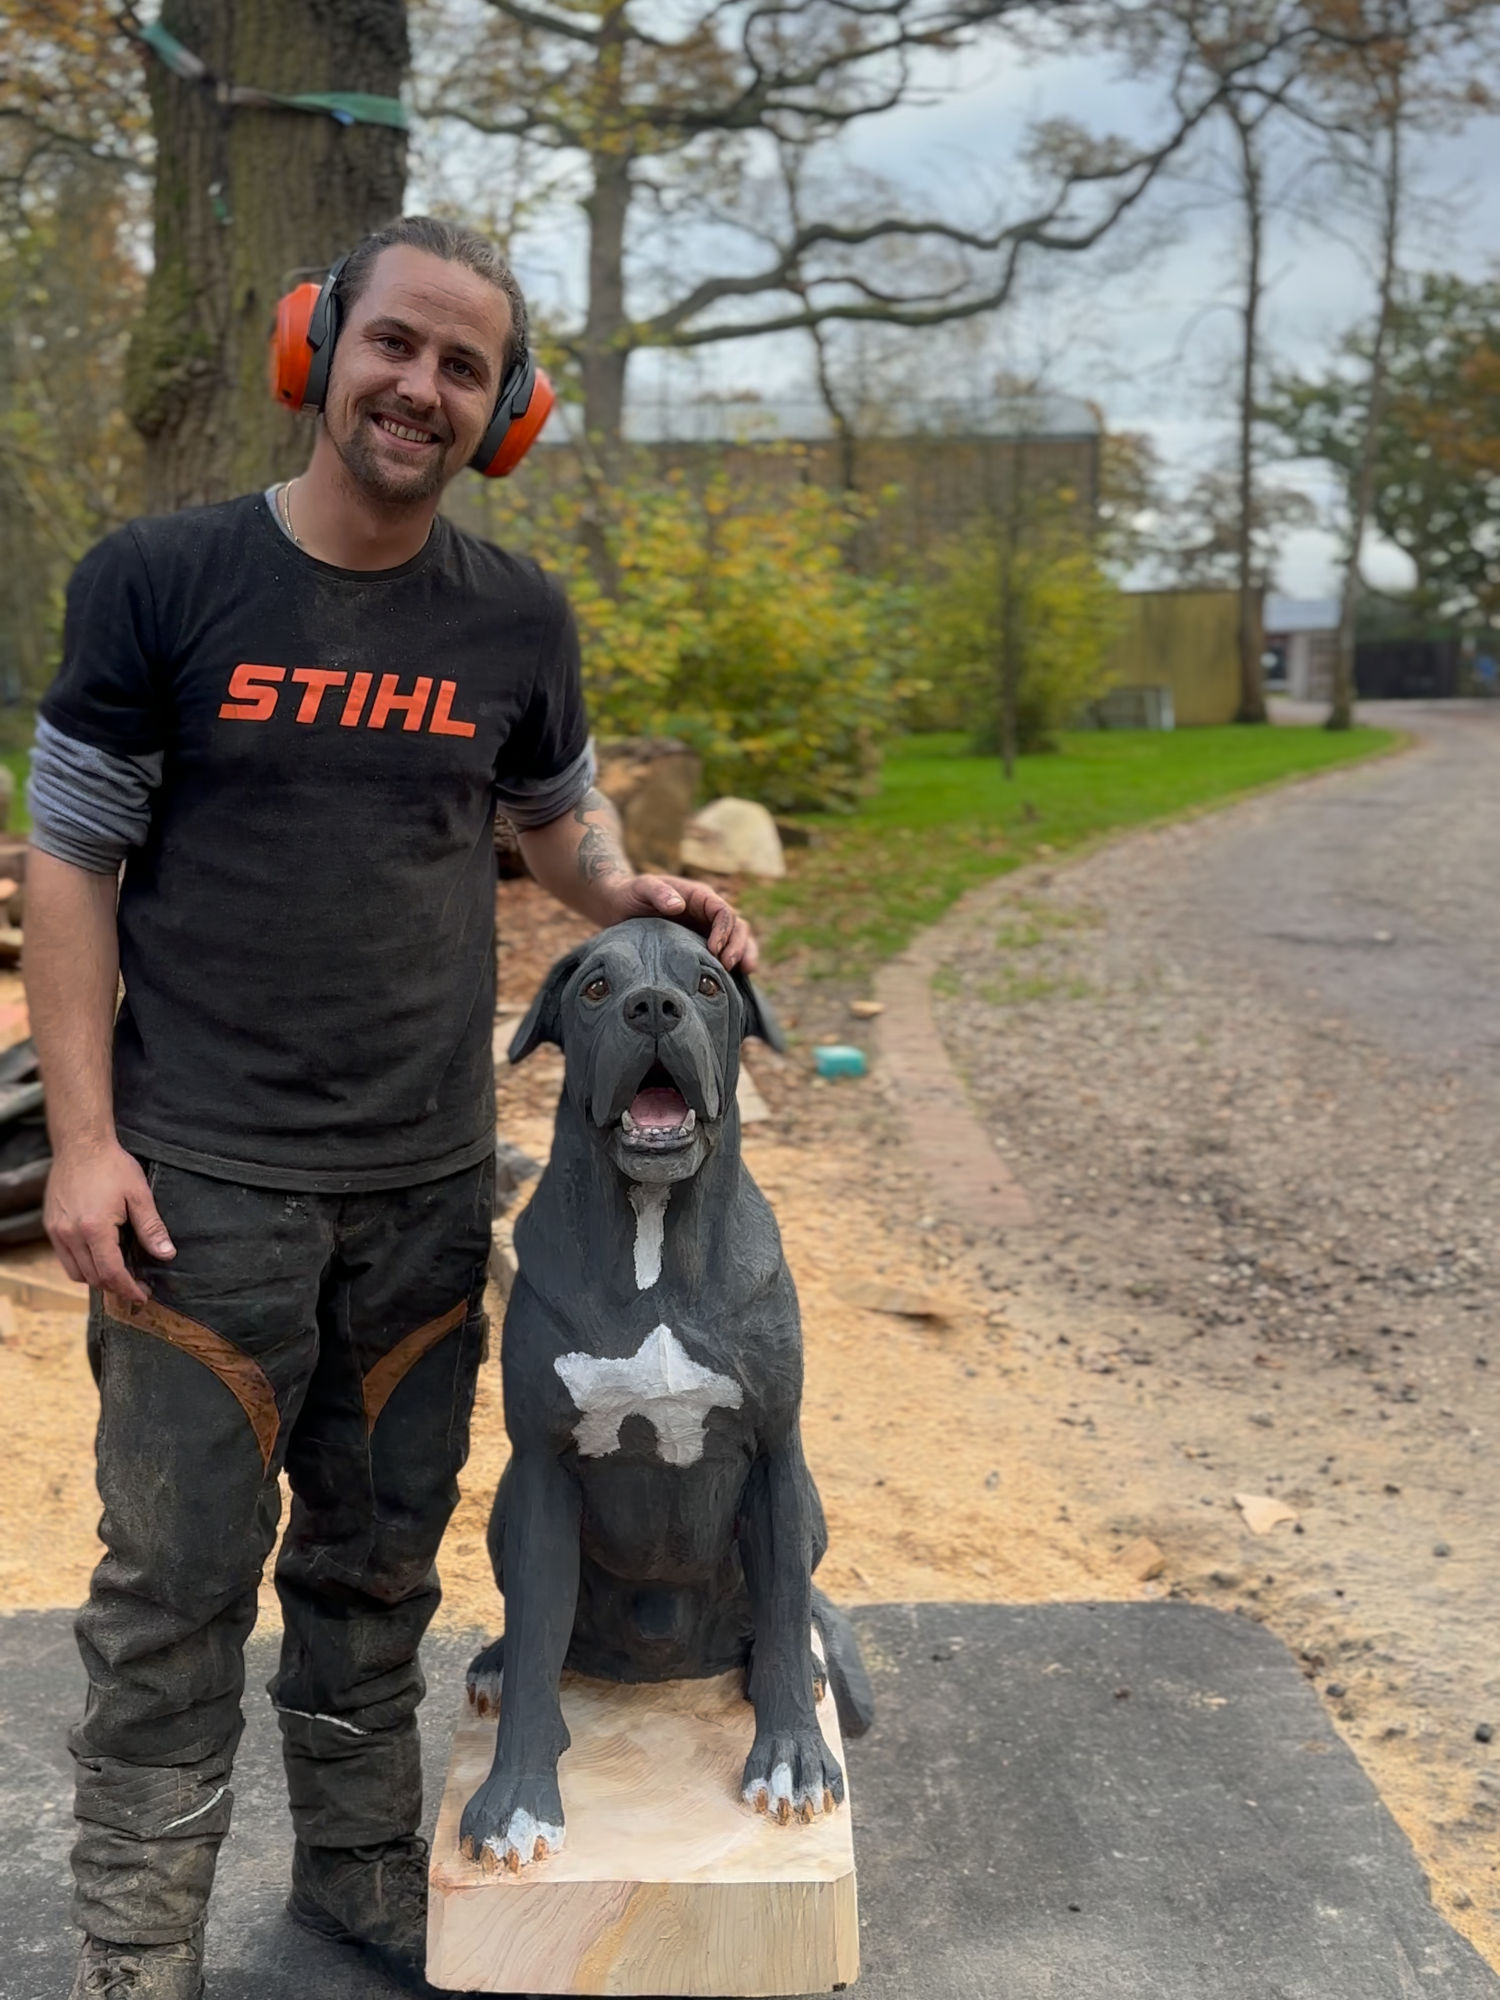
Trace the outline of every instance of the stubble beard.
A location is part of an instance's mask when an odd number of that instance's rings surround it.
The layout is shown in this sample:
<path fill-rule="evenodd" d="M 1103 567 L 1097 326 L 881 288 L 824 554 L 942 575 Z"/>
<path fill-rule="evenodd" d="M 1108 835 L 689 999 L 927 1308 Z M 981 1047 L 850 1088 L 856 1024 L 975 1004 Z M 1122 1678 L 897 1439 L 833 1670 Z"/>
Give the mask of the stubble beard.
<path fill-rule="evenodd" d="M 373 498 L 388 503 L 402 504 L 424 501 L 440 493 L 449 480 L 448 445 L 444 445 L 424 463 L 413 467 L 405 475 L 397 474 L 380 457 L 373 434 L 374 426 L 363 407 L 357 409 L 348 435 L 340 439 L 329 426 L 329 435 L 344 466 L 356 484 Z"/>

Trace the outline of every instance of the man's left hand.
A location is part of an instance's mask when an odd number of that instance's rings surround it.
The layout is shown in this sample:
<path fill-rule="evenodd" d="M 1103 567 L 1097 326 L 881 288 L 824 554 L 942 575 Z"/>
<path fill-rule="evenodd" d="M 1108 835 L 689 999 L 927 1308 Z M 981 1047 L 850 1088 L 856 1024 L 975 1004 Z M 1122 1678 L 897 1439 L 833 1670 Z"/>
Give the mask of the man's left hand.
<path fill-rule="evenodd" d="M 705 935 L 708 946 L 727 969 L 752 973 L 758 964 L 758 947 L 749 923 L 721 895 L 703 882 L 662 874 L 638 874 L 600 885 L 614 905 L 610 923 L 633 917 L 657 915 L 681 923 Z"/>

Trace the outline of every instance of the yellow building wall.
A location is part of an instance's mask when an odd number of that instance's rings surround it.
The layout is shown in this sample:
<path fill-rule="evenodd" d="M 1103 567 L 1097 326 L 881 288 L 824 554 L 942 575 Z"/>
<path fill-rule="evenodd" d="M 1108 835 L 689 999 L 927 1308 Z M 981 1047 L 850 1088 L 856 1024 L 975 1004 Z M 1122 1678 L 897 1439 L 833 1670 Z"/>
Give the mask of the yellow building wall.
<path fill-rule="evenodd" d="M 1233 721 L 1239 705 L 1238 594 L 1231 590 L 1170 590 L 1126 593 L 1125 622 L 1110 659 L 1116 686 L 1171 687 L 1177 726 L 1215 725 Z"/>

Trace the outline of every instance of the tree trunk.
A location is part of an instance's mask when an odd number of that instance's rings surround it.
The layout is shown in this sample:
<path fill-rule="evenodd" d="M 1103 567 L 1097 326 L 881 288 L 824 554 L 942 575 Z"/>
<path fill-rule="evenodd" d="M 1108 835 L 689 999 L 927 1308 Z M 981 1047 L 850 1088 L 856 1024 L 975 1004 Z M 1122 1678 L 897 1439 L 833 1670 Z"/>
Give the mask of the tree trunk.
<path fill-rule="evenodd" d="M 1000 748 L 1005 779 L 1013 779 L 1018 751 L 1020 682 L 1022 672 L 1023 622 L 1018 571 L 1024 526 L 1027 474 L 1026 442 L 1023 437 L 1012 452 L 1005 516 L 1000 535 L 1000 558 L 998 635 L 1000 644 Z"/>
<path fill-rule="evenodd" d="M 1383 178 L 1382 259 L 1377 322 L 1372 346 L 1366 418 L 1350 493 L 1349 553 L 1341 595 L 1340 616 L 1331 706 L 1324 725 L 1331 730 L 1345 730 L 1353 725 L 1355 692 L 1355 655 L 1361 582 L 1361 554 L 1364 531 L 1371 516 L 1378 463 L 1380 429 L 1384 414 L 1386 363 L 1395 304 L 1403 180 L 1402 146 L 1404 105 L 1398 84 L 1388 108 L 1386 131 L 1387 160 Z"/>
<path fill-rule="evenodd" d="M 597 64 L 600 144 L 590 157 L 594 185 L 585 206 L 589 221 L 588 305 L 581 343 L 581 364 L 585 433 L 606 478 L 617 470 L 622 446 L 626 373 L 631 349 L 627 316 L 624 263 L 626 228 L 632 192 L 632 159 L 624 113 L 624 39 L 626 24 L 621 0 L 614 0 L 604 15 Z"/>
<path fill-rule="evenodd" d="M 1255 470 L 1254 451 L 1255 393 L 1258 358 L 1259 315 L 1263 285 L 1262 265 L 1264 227 L 1261 165 L 1255 149 L 1255 131 L 1233 97 L 1225 101 L 1241 147 L 1241 181 L 1246 227 L 1246 261 L 1239 422 L 1237 561 L 1238 569 L 1238 645 L 1240 669 L 1240 698 L 1236 720 L 1242 723 L 1265 723 L 1268 718 L 1263 681 L 1261 624 L 1254 573 Z"/>
<path fill-rule="evenodd" d="M 178 77 L 149 55 L 149 83 L 158 153 L 154 211 L 155 264 L 127 366 L 128 412 L 146 442 L 146 503 L 154 512 L 221 500 L 299 470 L 310 450 L 307 424 L 274 405 L 266 386 L 266 350 L 277 299 L 289 284 L 321 272 L 369 230 L 399 215 L 405 180 L 405 134 L 386 126 L 346 125 L 308 112 L 218 104 L 210 89 Z M 225 81 L 290 94 L 335 90 L 398 96 L 408 63 L 404 0 L 244 0 L 228 8 L 212 0 L 165 0 L 162 25 Z"/>

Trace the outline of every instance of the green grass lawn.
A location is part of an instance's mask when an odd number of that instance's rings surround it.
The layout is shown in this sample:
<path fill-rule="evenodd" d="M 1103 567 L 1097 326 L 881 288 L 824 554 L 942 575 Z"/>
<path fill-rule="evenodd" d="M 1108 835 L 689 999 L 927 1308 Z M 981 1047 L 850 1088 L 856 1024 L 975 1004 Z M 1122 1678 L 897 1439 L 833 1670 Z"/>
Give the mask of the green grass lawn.
<path fill-rule="evenodd" d="M 903 947 L 916 929 L 937 919 L 960 894 L 978 881 L 1086 844 L 1111 830 L 1178 816 L 1279 781 L 1378 753 L 1396 742 L 1395 733 L 1368 727 L 1334 734 L 1317 727 L 1224 727 L 1173 732 L 1078 732 L 1066 734 L 1058 753 L 1021 759 L 1009 783 L 997 758 L 968 755 L 962 735 L 911 737 L 889 748 L 880 791 L 853 816 L 807 816 L 816 844 L 789 852 L 790 877 L 781 883 L 752 885 L 742 898 L 774 961 L 800 960 L 809 971 L 861 972 Z"/>
<path fill-rule="evenodd" d="M 1380 752 L 1397 741 L 1393 732 L 1363 727 L 1337 735 L 1316 727 L 1228 727 L 1174 732 L 1079 732 L 1066 735 L 1059 753 L 1022 759 L 1008 784 L 997 758 L 969 756 L 961 735 L 908 737 L 887 750 L 880 792 L 853 815 L 807 816 L 817 844 L 789 851 L 790 877 L 780 884 L 749 884 L 742 899 L 775 960 L 801 960 L 808 971 L 858 975 L 904 946 L 916 929 L 937 919 L 962 892 L 981 880 L 1081 846 L 1111 830 L 1179 815 L 1291 777 Z M 18 783 L 10 828 L 27 830 L 24 789 L 29 752 L 7 749 L 0 756 Z"/>

